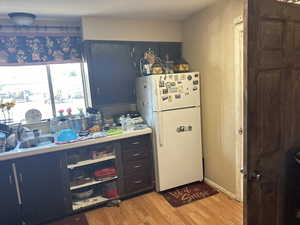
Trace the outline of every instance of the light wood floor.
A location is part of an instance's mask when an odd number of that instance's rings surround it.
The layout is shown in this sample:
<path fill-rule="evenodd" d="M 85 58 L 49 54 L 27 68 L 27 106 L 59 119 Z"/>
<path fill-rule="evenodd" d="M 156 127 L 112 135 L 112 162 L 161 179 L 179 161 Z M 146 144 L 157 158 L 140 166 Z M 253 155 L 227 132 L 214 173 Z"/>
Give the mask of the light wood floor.
<path fill-rule="evenodd" d="M 87 212 L 86 215 L 90 225 L 242 225 L 242 204 L 230 199 L 225 195 L 221 193 L 205 199 L 196 201 L 174 209 L 160 194 L 153 192 L 151 193 L 145 194 L 122 202 L 120 207 L 106 207 Z"/>

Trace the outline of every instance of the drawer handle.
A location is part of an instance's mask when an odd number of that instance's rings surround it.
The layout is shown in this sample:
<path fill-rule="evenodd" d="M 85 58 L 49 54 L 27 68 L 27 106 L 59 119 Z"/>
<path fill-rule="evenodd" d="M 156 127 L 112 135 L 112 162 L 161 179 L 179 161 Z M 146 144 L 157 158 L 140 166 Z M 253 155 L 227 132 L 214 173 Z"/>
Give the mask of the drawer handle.
<path fill-rule="evenodd" d="M 137 145 L 141 143 L 137 141 L 138 142 L 133 142 L 132 145 Z"/>
<path fill-rule="evenodd" d="M 133 157 L 136 157 L 142 155 L 140 153 L 137 153 L 133 154 Z"/>
<path fill-rule="evenodd" d="M 135 165 L 134 168 L 136 169 L 142 167 L 141 165 Z"/>
<path fill-rule="evenodd" d="M 144 181 L 141 180 L 137 180 L 139 181 L 134 181 L 135 184 L 140 184 Z"/>

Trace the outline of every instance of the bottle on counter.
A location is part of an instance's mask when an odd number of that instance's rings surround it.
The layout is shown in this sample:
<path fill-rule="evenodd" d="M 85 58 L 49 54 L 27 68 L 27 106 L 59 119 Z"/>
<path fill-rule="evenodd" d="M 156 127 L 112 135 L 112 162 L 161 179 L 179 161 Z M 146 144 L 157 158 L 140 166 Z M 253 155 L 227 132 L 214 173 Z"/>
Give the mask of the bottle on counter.
<path fill-rule="evenodd" d="M 134 129 L 134 122 L 130 116 L 130 114 L 127 114 L 126 121 L 126 131 L 133 131 Z"/>

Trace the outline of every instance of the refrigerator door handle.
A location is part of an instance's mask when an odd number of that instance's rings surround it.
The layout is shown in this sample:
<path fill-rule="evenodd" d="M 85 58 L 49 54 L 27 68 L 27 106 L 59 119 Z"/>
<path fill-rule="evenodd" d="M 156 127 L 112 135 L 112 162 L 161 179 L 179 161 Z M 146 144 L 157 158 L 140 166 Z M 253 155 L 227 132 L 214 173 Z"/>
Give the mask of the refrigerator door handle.
<path fill-rule="evenodd" d="M 163 147 L 164 142 L 163 141 L 164 136 L 163 127 L 163 113 L 160 113 L 159 111 L 158 116 L 158 133 L 159 143 L 160 147 Z"/>

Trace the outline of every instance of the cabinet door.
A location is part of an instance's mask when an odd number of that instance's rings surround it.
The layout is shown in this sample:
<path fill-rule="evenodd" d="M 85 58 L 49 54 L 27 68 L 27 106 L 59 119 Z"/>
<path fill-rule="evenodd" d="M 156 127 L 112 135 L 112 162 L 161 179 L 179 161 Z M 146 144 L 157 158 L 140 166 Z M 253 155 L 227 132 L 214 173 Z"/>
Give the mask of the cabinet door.
<path fill-rule="evenodd" d="M 1 225 L 21 225 L 20 210 L 17 194 L 14 177 L 13 175 L 12 164 L 10 163 L 1 163 L 0 166 L 0 217 Z"/>
<path fill-rule="evenodd" d="M 131 56 L 130 56 L 132 48 L 131 45 L 124 43 L 114 43 L 100 42 L 92 41 L 87 46 L 89 54 L 86 54 L 88 58 L 87 58 L 92 100 L 93 106 L 120 103 L 135 103 L 135 83 L 136 75 Z"/>
<path fill-rule="evenodd" d="M 62 160 L 60 159 L 60 155 L 55 153 L 47 154 L 21 159 L 16 162 L 18 178 L 20 182 L 20 186 L 22 195 L 23 207 L 23 215 L 24 219 L 27 224 L 39 224 L 46 221 L 63 216 L 67 214 L 66 193 L 67 186 L 64 181 L 63 176 Z"/>

